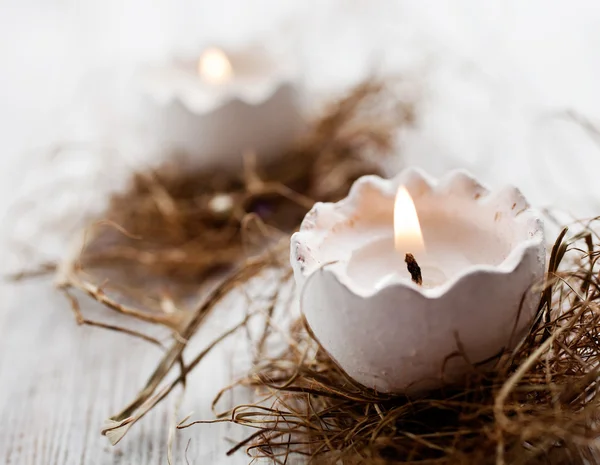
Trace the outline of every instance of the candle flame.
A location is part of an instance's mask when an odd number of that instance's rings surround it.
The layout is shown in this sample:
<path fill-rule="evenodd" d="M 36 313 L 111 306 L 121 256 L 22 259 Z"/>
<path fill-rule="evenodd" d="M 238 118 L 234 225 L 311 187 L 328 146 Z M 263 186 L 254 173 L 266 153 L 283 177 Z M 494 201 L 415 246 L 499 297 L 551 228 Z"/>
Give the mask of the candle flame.
<path fill-rule="evenodd" d="M 232 66 L 226 54 L 221 50 L 217 48 L 209 48 L 203 52 L 198 62 L 198 73 L 200 77 L 210 83 L 217 84 L 223 83 L 229 80 L 233 73 Z"/>
<path fill-rule="evenodd" d="M 396 250 L 404 254 L 410 253 L 418 256 L 425 251 L 424 243 L 420 225 L 416 209 L 413 201 L 410 195 L 404 186 L 400 186 L 397 192 L 394 209 L 394 228 L 395 246 Z"/>

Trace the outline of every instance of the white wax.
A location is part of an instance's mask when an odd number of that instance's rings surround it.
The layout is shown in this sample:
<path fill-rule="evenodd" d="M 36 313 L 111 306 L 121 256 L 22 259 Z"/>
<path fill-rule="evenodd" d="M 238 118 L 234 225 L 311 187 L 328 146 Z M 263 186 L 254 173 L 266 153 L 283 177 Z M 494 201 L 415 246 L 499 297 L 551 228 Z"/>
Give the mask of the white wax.
<path fill-rule="evenodd" d="M 352 251 L 347 266 L 347 275 L 358 285 L 368 288 L 380 289 L 393 282 L 403 281 L 407 282 L 412 280 L 405 261 L 406 253 L 412 253 L 421 269 L 422 275 L 422 287 L 427 288 L 435 287 L 444 283 L 456 268 L 457 262 L 453 265 L 446 255 L 439 254 L 435 256 L 423 251 L 413 251 L 409 250 L 401 251 L 396 250 L 393 236 L 388 236 L 369 241 L 364 245 Z"/>

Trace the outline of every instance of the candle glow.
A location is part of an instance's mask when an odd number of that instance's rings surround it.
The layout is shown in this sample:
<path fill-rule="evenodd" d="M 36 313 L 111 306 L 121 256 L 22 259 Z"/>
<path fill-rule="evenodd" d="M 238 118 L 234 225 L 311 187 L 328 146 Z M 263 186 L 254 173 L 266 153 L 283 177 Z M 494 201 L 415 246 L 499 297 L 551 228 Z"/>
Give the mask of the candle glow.
<path fill-rule="evenodd" d="M 198 73 L 201 78 L 210 83 L 215 84 L 220 84 L 228 81 L 233 75 L 232 65 L 224 52 L 217 48 L 209 48 L 203 52 L 198 62 Z"/>
<path fill-rule="evenodd" d="M 413 201 L 410 195 L 404 186 L 400 186 L 396 195 L 394 209 L 394 237 L 395 247 L 398 252 L 415 254 L 418 258 L 425 250 L 423 237 L 416 209 Z"/>

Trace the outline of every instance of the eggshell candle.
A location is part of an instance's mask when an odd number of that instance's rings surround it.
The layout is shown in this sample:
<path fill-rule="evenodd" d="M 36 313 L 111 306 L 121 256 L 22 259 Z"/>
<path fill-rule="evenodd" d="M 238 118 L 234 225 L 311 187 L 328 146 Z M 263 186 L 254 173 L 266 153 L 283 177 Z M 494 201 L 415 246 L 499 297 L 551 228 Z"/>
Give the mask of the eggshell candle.
<path fill-rule="evenodd" d="M 407 169 L 391 180 L 368 176 L 358 179 L 346 198 L 337 203 L 319 203 L 306 215 L 299 232 L 291 237 L 291 259 L 302 311 L 317 340 L 346 373 L 365 386 L 384 392 L 417 392 L 459 380 L 471 364 L 485 361 L 516 342 L 530 323 L 540 297 L 535 285 L 543 278 L 545 267 L 545 246 L 542 221 L 517 188 L 509 187 L 492 193 L 463 171 L 453 172 L 438 181 L 415 169 Z M 422 234 L 422 249 L 416 240 L 406 235 L 394 235 L 394 214 L 398 233 L 398 218 L 408 218 L 410 211 L 394 209 L 396 196 L 403 186 L 412 199 Z M 414 253 L 422 269 L 422 287 L 412 282 L 404 261 L 405 253 Z"/>
<path fill-rule="evenodd" d="M 144 96 L 142 115 L 145 133 L 164 150 L 182 155 L 181 159 L 193 166 L 239 166 L 242 162 L 242 153 L 247 150 L 255 151 L 260 161 L 278 154 L 290 145 L 302 130 L 304 125 L 297 99 L 298 95 L 292 66 L 281 58 L 270 57 L 265 51 L 257 48 L 227 52 L 214 48 L 206 49 L 198 59 L 176 61 L 160 66 L 147 67 L 139 74 Z"/>

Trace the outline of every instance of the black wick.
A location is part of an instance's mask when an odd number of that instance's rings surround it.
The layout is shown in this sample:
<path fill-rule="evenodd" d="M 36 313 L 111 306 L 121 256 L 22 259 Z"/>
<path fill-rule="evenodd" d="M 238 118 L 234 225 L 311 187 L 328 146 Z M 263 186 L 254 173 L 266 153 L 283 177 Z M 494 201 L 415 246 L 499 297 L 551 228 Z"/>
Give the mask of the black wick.
<path fill-rule="evenodd" d="M 422 285 L 422 278 L 421 269 L 417 262 L 412 254 L 407 253 L 405 257 L 405 261 L 407 265 L 407 269 L 411 276 L 412 281 L 418 285 Z"/>

